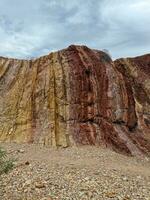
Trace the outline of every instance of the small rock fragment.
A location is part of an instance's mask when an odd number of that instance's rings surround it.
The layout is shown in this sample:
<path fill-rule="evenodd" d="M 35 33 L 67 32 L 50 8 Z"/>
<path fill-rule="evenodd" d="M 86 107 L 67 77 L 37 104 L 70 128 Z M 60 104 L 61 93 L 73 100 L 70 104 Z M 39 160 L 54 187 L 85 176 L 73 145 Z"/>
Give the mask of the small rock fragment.
<path fill-rule="evenodd" d="M 41 182 L 42 181 L 38 181 L 36 182 L 35 183 L 35 187 L 39 189 L 40 189 L 45 187 L 45 183 Z"/>
<path fill-rule="evenodd" d="M 21 149 L 16 150 L 20 153 L 24 153 L 26 151 L 22 149 Z"/>

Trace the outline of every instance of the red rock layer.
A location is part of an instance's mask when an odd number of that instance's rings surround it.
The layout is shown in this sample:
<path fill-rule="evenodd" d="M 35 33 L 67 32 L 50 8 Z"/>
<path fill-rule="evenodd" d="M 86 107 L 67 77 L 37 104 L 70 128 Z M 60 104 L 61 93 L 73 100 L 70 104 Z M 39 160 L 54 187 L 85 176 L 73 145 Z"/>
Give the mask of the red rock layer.
<path fill-rule="evenodd" d="M 112 62 L 109 56 L 103 52 L 89 49 L 88 47 L 72 45 L 66 49 L 35 60 L 29 61 L 23 61 L 11 59 L 0 58 L 0 106 L 1 111 L 0 118 L 0 141 L 32 142 L 41 143 L 45 145 L 54 146 L 87 145 L 102 145 L 123 153 L 139 156 L 150 153 L 150 67 L 150 55 L 129 59 L 120 59 Z"/>

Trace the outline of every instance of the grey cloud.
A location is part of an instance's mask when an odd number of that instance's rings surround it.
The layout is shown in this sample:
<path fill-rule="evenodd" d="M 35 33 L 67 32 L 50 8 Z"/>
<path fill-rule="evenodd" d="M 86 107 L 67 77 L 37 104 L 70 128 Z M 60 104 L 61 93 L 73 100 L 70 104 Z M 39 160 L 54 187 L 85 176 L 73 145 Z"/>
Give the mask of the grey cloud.
<path fill-rule="evenodd" d="M 150 35 L 149 37 L 150 29 L 150 0 L 99 0 L 86 0 L 86 4 L 84 0 L 28 0 L 24 1 L 16 0 L 1 0 L 0 3 L 1 12 L 0 17 L 0 55 L 5 56 L 12 57 L 25 58 L 41 56 L 41 55 L 49 53 L 51 51 L 63 48 L 73 43 L 86 45 L 92 48 L 103 49 L 108 49 L 114 58 L 121 57 L 134 56 L 150 52 Z"/>

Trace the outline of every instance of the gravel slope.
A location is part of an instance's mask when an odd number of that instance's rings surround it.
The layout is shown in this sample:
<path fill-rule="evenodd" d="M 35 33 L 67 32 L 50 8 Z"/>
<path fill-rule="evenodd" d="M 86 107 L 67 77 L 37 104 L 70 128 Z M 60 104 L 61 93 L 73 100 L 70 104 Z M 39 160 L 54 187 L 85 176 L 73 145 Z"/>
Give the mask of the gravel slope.
<path fill-rule="evenodd" d="M 0 200 L 78 200 L 150 200 L 150 162 L 147 158 L 139 159 L 118 154 L 107 149 L 94 147 L 87 147 L 59 149 L 51 149 L 34 145 L 30 145 L 22 144 L 24 145 L 12 144 L 0 144 L 2 146 L 6 149 L 10 157 L 13 157 L 17 159 L 15 167 L 9 174 L 0 176 Z"/>

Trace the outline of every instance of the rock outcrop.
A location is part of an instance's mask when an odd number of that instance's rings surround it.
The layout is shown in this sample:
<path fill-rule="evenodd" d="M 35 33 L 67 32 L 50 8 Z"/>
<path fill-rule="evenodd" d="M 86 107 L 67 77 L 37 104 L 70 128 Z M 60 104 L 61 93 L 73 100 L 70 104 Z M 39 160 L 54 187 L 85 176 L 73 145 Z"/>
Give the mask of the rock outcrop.
<path fill-rule="evenodd" d="M 150 55 L 129 59 L 119 59 L 113 62 L 107 54 L 101 51 L 88 49 L 88 47 L 72 45 L 65 49 L 34 60 L 19 60 L 0 57 L 0 141 L 9 141 L 34 143 L 38 143 L 49 146 L 61 146 L 65 147 L 75 145 L 103 145 L 123 153 L 139 156 L 150 152 L 150 59 Z"/>

